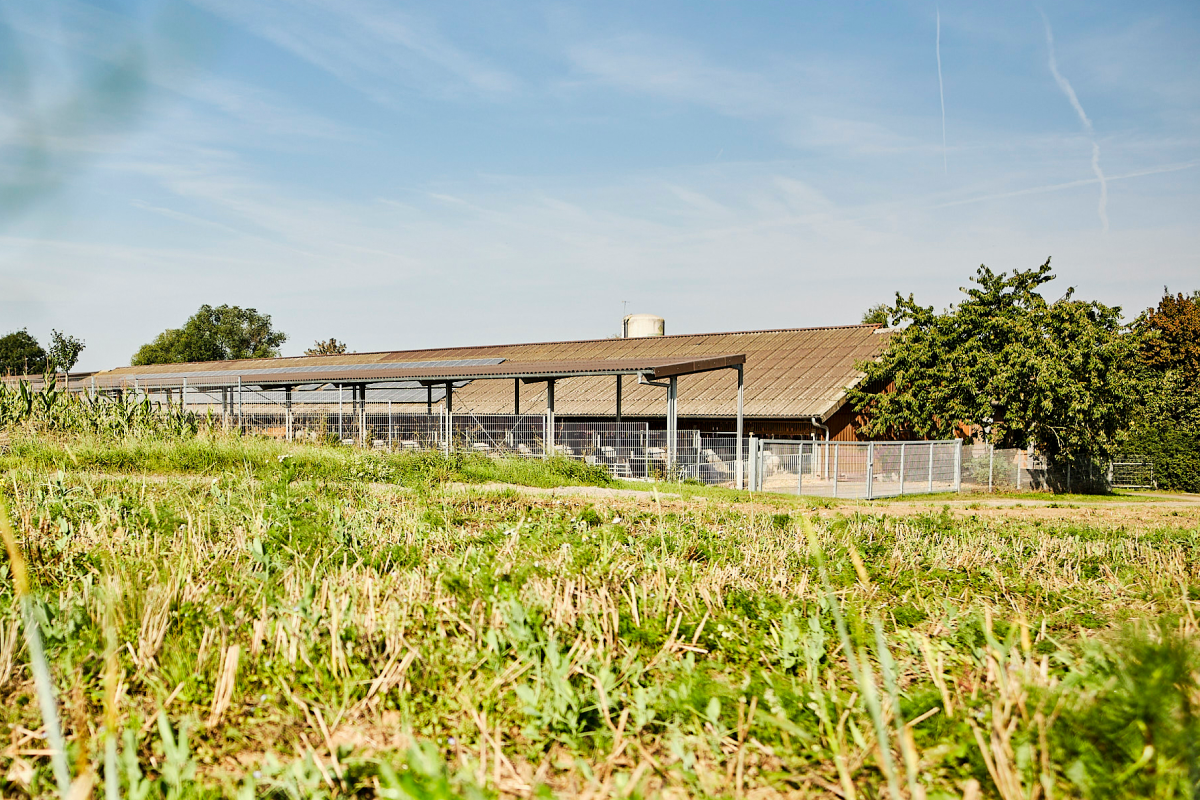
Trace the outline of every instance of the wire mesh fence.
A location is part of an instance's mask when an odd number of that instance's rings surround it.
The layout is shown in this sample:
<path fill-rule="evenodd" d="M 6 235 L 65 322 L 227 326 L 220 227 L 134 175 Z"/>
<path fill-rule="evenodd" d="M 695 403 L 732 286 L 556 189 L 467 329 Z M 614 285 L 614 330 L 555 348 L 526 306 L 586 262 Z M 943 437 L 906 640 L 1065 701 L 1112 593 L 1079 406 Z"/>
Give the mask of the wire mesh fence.
<path fill-rule="evenodd" d="M 742 438 L 740 449 L 736 434 L 678 430 L 672 463 L 667 431 L 652 429 L 646 421 L 584 421 L 557 419 L 548 414 L 477 414 L 467 411 L 448 413 L 444 405 L 369 402 L 364 393 L 325 387 L 267 388 L 230 382 L 144 390 L 135 383 L 116 391 L 193 411 L 210 426 L 292 441 L 335 442 L 388 451 L 417 450 L 466 451 L 498 456 L 533 457 L 565 456 L 604 468 L 617 478 L 691 480 L 704 484 L 823 497 L 861 499 L 951 491 L 1105 491 L 1111 488 L 1153 488 L 1154 464 L 1136 459 L 1053 466 L 1035 452 L 954 441 L 836 442 Z"/>
<path fill-rule="evenodd" d="M 754 489 L 822 497 L 868 499 L 882 497 L 959 490 L 959 463 L 961 452 L 958 441 L 876 442 L 834 442 L 787 440 L 752 440 L 750 444 L 750 486 Z"/>
<path fill-rule="evenodd" d="M 995 448 L 987 443 L 965 446 L 961 468 L 964 491 L 989 492 L 1023 492 L 1027 491 L 1076 492 L 1091 493 L 1108 491 L 1113 486 L 1107 462 L 1085 460 L 1065 465 L 1051 465 L 1043 455 L 1024 449 Z"/>

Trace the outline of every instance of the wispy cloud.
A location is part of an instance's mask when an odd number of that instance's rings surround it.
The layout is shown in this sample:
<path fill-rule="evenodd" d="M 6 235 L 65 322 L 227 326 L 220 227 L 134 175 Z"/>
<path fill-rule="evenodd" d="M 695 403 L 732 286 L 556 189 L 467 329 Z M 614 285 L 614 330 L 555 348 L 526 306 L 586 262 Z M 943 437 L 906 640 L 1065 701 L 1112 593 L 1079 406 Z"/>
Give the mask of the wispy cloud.
<path fill-rule="evenodd" d="M 934 204 L 933 208 L 944 208 L 967 205 L 1031 195 L 1055 192 L 1099 183 L 1103 187 L 1109 182 L 1182 171 L 1200 167 L 1200 161 L 1169 165 L 1101 178 L 1082 179 L 977 196 Z"/>
<path fill-rule="evenodd" d="M 1098 207 L 1098 214 L 1105 231 L 1109 231 L 1109 221 L 1107 213 L 1107 180 L 1100 165 L 1100 148 L 1096 141 L 1092 122 L 1084 110 L 1071 84 L 1059 71 L 1056 58 L 1053 34 L 1048 18 L 1042 13 L 1049 53 L 1049 67 L 1056 82 L 1068 99 L 1092 141 L 1092 167 L 1100 187 L 1100 195 Z"/>
<path fill-rule="evenodd" d="M 391 5 L 363 0 L 264 0 L 248 3 L 241 0 L 192 0 L 197 4 L 240 26 L 311 63 L 376 100 L 386 103 L 395 102 L 397 89 L 454 94 L 466 91 L 487 96 L 509 95 L 516 90 L 520 82 L 514 75 L 491 65 L 448 41 L 432 23 L 406 15 Z"/>
<path fill-rule="evenodd" d="M 774 126 L 779 139 L 794 148 L 833 148 L 850 153 L 891 153 L 927 147 L 914 136 L 904 134 L 889 124 L 895 119 L 881 114 L 864 103 L 851 101 L 875 85 L 875 78 L 854 73 L 855 66 L 828 57 L 820 62 L 795 60 L 775 61 L 757 68 L 734 68 L 714 61 L 697 49 L 669 38 L 636 34 L 629 34 L 576 44 L 567 51 L 572 64 L 586 79 L 582 83 L 612 88 L 631 95 L 659 98 L 667 102 L 707 109 L 724 116 Z"/>

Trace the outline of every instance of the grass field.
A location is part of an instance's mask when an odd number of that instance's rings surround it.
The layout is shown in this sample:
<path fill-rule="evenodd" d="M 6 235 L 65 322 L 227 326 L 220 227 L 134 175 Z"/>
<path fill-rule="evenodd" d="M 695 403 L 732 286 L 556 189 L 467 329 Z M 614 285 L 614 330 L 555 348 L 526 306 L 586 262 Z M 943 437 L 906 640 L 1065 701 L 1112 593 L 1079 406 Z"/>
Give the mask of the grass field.
<path fill-rule="evenodd" d="M 574 463 L 386 455 L 219 437 L 163 440 L 36 437 L 19 433 L 0 460 L 17 541 L 26 557 L 76 790 L 124 797 L 377 795 L 387 797 L 1001 797 L 1196 797 L 1200 779 L 1197 615 L 1200 506 L 1149 499 L 948 498 L 843 504 L 682 487 L 612 484 L 602 473 Z M 6 738 L 0 760 L 3 795 L 53 795 L 56 785 L 8 564 L 0 588 L 0 694 Z"/>

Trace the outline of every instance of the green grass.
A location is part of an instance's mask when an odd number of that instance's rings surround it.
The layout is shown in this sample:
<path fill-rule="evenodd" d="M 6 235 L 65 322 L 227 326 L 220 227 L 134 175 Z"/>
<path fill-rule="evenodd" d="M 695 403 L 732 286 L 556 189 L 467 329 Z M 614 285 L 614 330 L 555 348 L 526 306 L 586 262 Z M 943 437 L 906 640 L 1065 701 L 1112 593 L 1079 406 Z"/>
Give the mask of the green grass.
<path fill-rule="evenodd" d="M 658 484 L 659 499 L 544 497 L 483 484 L 628 486 L 573 462 L 382 454 L 218 436 L 174 440 L 20 437 L 0 464 L 7 471 L 4 489 L 39 598 L 42 626 L 75 774 L 104 775 L 104 712 L 117 720 L 120 793 L 147 797 L 370 794 L 398 797 L 529 795 L 658 796 L 887 796 L 893 782 L 903 796 L 960 797 L 973 780 L 987 797 L 1194 797 L 1197 600 L 1200 596 L 1197 517 L 1148 514 L 1128 528 L 1086 520 L 967 519 L 942 509 L 910 517 L 885 516 L 888 506 L 839 505 L 677 484 Z M 0 595 L 0 714 L 15 743 L 0 754 L 0 789 L 7 795 L 54 793 L 40 717 L 18 632 L 18 611 L 5 573 Z M 103 687 L 108 657 L 125 687 L 114 701 Z"/>

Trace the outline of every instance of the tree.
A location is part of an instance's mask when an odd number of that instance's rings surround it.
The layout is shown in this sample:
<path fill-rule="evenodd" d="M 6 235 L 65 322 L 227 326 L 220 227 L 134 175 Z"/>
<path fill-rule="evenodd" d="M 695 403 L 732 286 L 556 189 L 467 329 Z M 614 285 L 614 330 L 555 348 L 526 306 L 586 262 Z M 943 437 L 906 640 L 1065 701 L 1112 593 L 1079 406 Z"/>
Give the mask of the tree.
<path fill-rule="evenodd" d="M 890 308 L 884 303 L 878 303 L 867 310 L 862 316 L 862 324 L 877 324 L 887 328 L 890 320 Z"/>
<path fill-rule="evenodd" d="M 1187 297 L 1181 293 L 1174 295 L 1164 286 L 1164 295 L 1156 308 L 1146 310 L 1135 323 L 1135 328 L 1142 336 L 1139 352 L 1141 362 L 1159 371 L 1177 370 L 1181 375 L 1190 378 L 1194 388 L 1200 386 L 1200 290 Z"/>
<path fill-rule="evenodd" d="M 1164 294 L 1156 308 L 1148 309 L 1133 324 L 1138 346 L 1138 407 L 1134 421 L 1122 443 L 1123 451 L 1131 457 L 1153 461 L 1156 480 L 1161 488 L 1184 491 L 1200 491 L 1200 291 L 1191 295 L 1175 294 L 1164 288 Z"/>
<path fill-rule="evenodd" d="M 940 314 L 898 294 L 888 313 L 893 322 L 908 324 L 893 333 L 880 359 L 860 365 L 866 376 L 849 394 L 866 421 L 860 428 L 868 436 L 943 438 L 977 435 L 1001 447 L 1024 447 L 1032 443 L 1054 459 L 1068 462 L 1084 456 L 1103 457 L 1110 453 L 1115 435 L 1128 424 L 1135 400 L 1134 377 L 1129 367 L 1137 346 L 1121 322 L 1120 309 L 1072 299 L 1073 288 L 1057 301 L 1049 304 L 1036 289 L 1053 280 L 1049 260 L 1036 269 L 997 274 L 981 265 L 963 302 Z"/>
<path fill-rule="evenodd" d="M 28 333 L 25 328 L 0 337 L 0 373 L 10 375 L 38 374 L 44 372 L 46 367 L 46 354 L 35 338 Z"/>
<path fill-rule="evenodd" d="M 216 307 L 202 305 L 199 310 L 178 329 L 169 329 L 160 334 L 151 342 L 141 347 L 130 361 L 132 365 L 244 359 L 249 358 L 270 358 L 279 356 L 279 348 L 287 339 L 286 334 L 273 329 L 270 315 L 260 314 L 255 309 L 224 305 Z"/>
<path fill-rule="evenodd" d="M 344 342 L 340 342 L 335 338 L 331 338 L 327 341 L 322 341 L 318 340 L 314 342 L 314 346 L 305 350 L 305 356 L 315 356 L 338 355 L 346 353 L 347 346 Z"/>
<path fill-rule="evenodd" d="M 73 336 L 64 334 L 55 329 L 52 329 L 51 343 L 48 354 L 49 362 L 53 364 L 54 368 L 69 373 L 77 362 L 80 354 L 85 348 L 85 342 Z"/>

